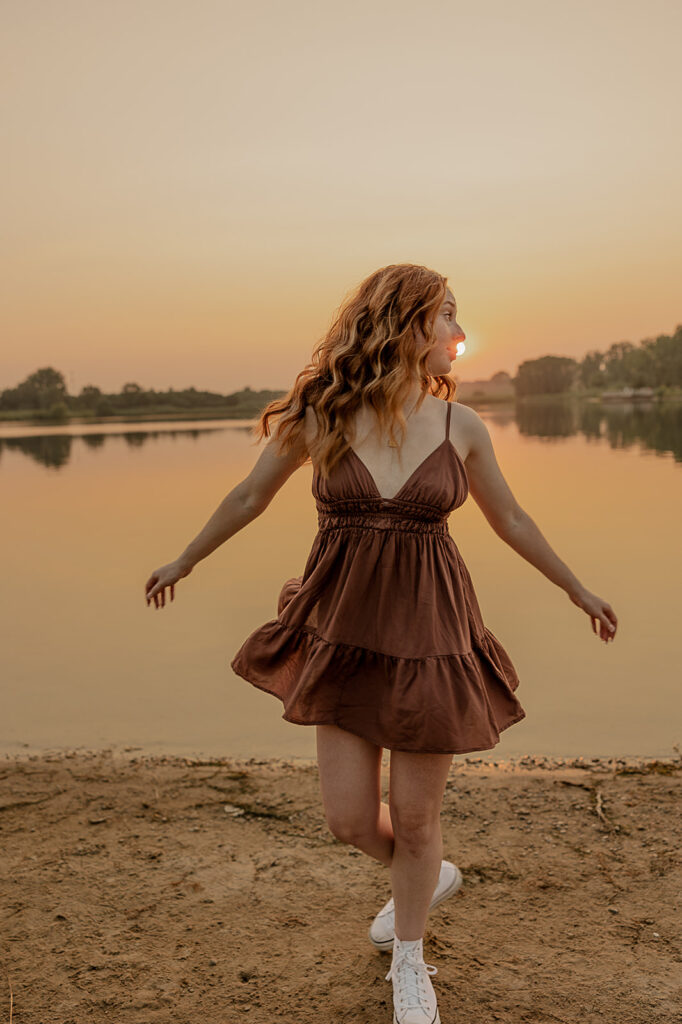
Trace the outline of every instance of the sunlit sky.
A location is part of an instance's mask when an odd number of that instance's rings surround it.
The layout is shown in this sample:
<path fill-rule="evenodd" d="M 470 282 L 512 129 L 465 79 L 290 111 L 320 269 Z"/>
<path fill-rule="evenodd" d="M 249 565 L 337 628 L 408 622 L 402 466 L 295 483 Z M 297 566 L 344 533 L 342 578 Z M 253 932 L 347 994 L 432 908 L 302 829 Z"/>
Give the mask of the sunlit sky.
<path fill-rule="evenodd" d="M 3 223 L 0 388 L 11 387 L 42 365 L 63 371 L 71 394 L 90 383 L 115 392 L 127 381 L 154 388 L 289 389 L 347 293 L 370 272 L 391 262 L 421 263 L 446 275 L 457 299 L 468 349 L 452 369 L 464 381 L 516 370 L 523 360 L 550 353 L 581 358 L 587 350 L 672 332 L 681 319 L 682 146 L 680 127 L 682 5 L 675 0 L 515 0 L 428 1 L 367 0 L 228 3 L 215 0 L 5 0 L 0 10 Z"/>

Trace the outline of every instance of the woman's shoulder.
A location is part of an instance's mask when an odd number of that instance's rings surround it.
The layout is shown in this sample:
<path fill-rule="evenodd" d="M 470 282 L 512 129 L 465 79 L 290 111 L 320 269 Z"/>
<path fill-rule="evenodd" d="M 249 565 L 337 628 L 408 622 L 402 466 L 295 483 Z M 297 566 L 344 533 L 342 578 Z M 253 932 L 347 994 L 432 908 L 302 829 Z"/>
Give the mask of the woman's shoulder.
<path fill-rule="evenodd" d="M 449 433 L 450 439 L 457 449 L 464 460 L 475 445 L 477 437 L 479 437 L 481 429 L 486 430 L 484 422 L 474 408 L 462 403 L 455 399 L 450 401 L 433 396 L 434 400 L 442 407 L 439 411 L 443 417 L 447 417 L 447 406 L 451 407 L 450 420 L 450 429 Z"/>
<path fill-rule="evenodd" d="M 436 415 L 446 419 L 448 405 L 451 409 L 451 423 L 459 422 L 463 425 L 470 423 L 475 419 L 479 419 L 478 415 L 473 408 L 459 402 L 456 398 L 451 400 L 432 395 L 431 394 L 430 398 L 436 410 Z"/>
<path fill-rule="evenodd" d="M 478 421 L 482 422 L 480 417 L 474 408 L 463 403 L 456 399 L 449 400 L 440 398 L 436 396 L 432 396 L 433 400 L 443 407 L 444 413 L 448 405 L 452 408 L 451 416 L 454 420 L 456 416 L 462 423 Z"/>

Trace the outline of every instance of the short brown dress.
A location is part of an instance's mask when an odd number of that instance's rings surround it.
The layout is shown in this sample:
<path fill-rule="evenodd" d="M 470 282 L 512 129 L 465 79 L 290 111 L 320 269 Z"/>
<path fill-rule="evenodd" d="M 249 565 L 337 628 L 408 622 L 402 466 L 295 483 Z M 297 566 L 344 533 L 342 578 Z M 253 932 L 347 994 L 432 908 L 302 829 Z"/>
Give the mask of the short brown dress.
<path fill-rule="evenodd" d="M 311 488 L 317 504 L 319 527 L 302 575 L 285 581 L 278 598 L 277 617 L 251 633 L 230 663 L 234 673 L 283 701 L 283 720 L 302 725 L 333 724 L 386 749 L 421 753 L 463 753 L 494 748 L 502 731 L 526 716 L 514 693 L 520 682 L 508 654 L 484 624 L 470 575 L 447 526 L 448 514 L 463 504 L 469 492 L 465 465 L 449 438 L 451 405 L 448 401 L 444 440 L 426 457 L 391 500 L 382 498 L 368 469 L 351 447 L 324 481 L 315 469 Z"/>

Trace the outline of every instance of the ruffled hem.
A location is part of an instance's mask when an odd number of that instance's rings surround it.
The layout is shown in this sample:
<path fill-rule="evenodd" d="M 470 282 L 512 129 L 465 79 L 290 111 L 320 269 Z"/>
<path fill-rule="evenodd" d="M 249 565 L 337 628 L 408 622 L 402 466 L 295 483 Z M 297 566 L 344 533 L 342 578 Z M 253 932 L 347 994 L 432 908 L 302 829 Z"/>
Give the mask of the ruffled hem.
<path fill-rule="evenodd" d="M 234 672 L 258 688 L 279 698 L 284 706 L 283 719 L 297 725 L 333 724 L 386 749 L 409 752 L 461 754 L 495 748 L 503 731 L 527 716 L 514 694 L 520 681 L 504 648 L 488 628 L 472 642 L 472 649 L 465 653 L 414 658 L 397 657 L 365 648 L 332 642 L 306 628 L 290 627 L 278 619 L 268 622 L 249 636 L 230 663 Z M 280 608 L 288 602 L 280 600 Z"/>

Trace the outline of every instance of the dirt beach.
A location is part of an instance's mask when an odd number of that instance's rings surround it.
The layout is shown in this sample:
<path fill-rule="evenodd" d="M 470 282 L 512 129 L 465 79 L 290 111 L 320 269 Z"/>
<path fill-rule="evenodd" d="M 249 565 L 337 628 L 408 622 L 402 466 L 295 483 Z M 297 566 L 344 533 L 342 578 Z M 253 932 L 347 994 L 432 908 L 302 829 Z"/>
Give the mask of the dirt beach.
<path fill-rule="evenodd" d="M 314 761 L 206 760 L 138 755 L 124 751 L 62 752 L 0 759 L 0 830 L 2 907 L 0 1024 L 127 1024 L 269 1022 L 391 1024 L 390 955 L 376 951 L 366 938 L 371 919 L 391 894 L 388 869 L 334 838 L 325 822 Z M 581 761 L 526 757 L 492 764 L 462 755 L 453 762 L 443 805 L 444 855 L 459 865 L 465 881 L 458 893 L 431 912 L 424 937 L 425 960 L 439 968 L 434 980 L 443 1024 L 556 1024 L 673 1024 L 682 1018 L 682 855 L 680 851 L 682 759 Z M 388 783 L 388 752 L 384 758 L 384 794 Z"/>

